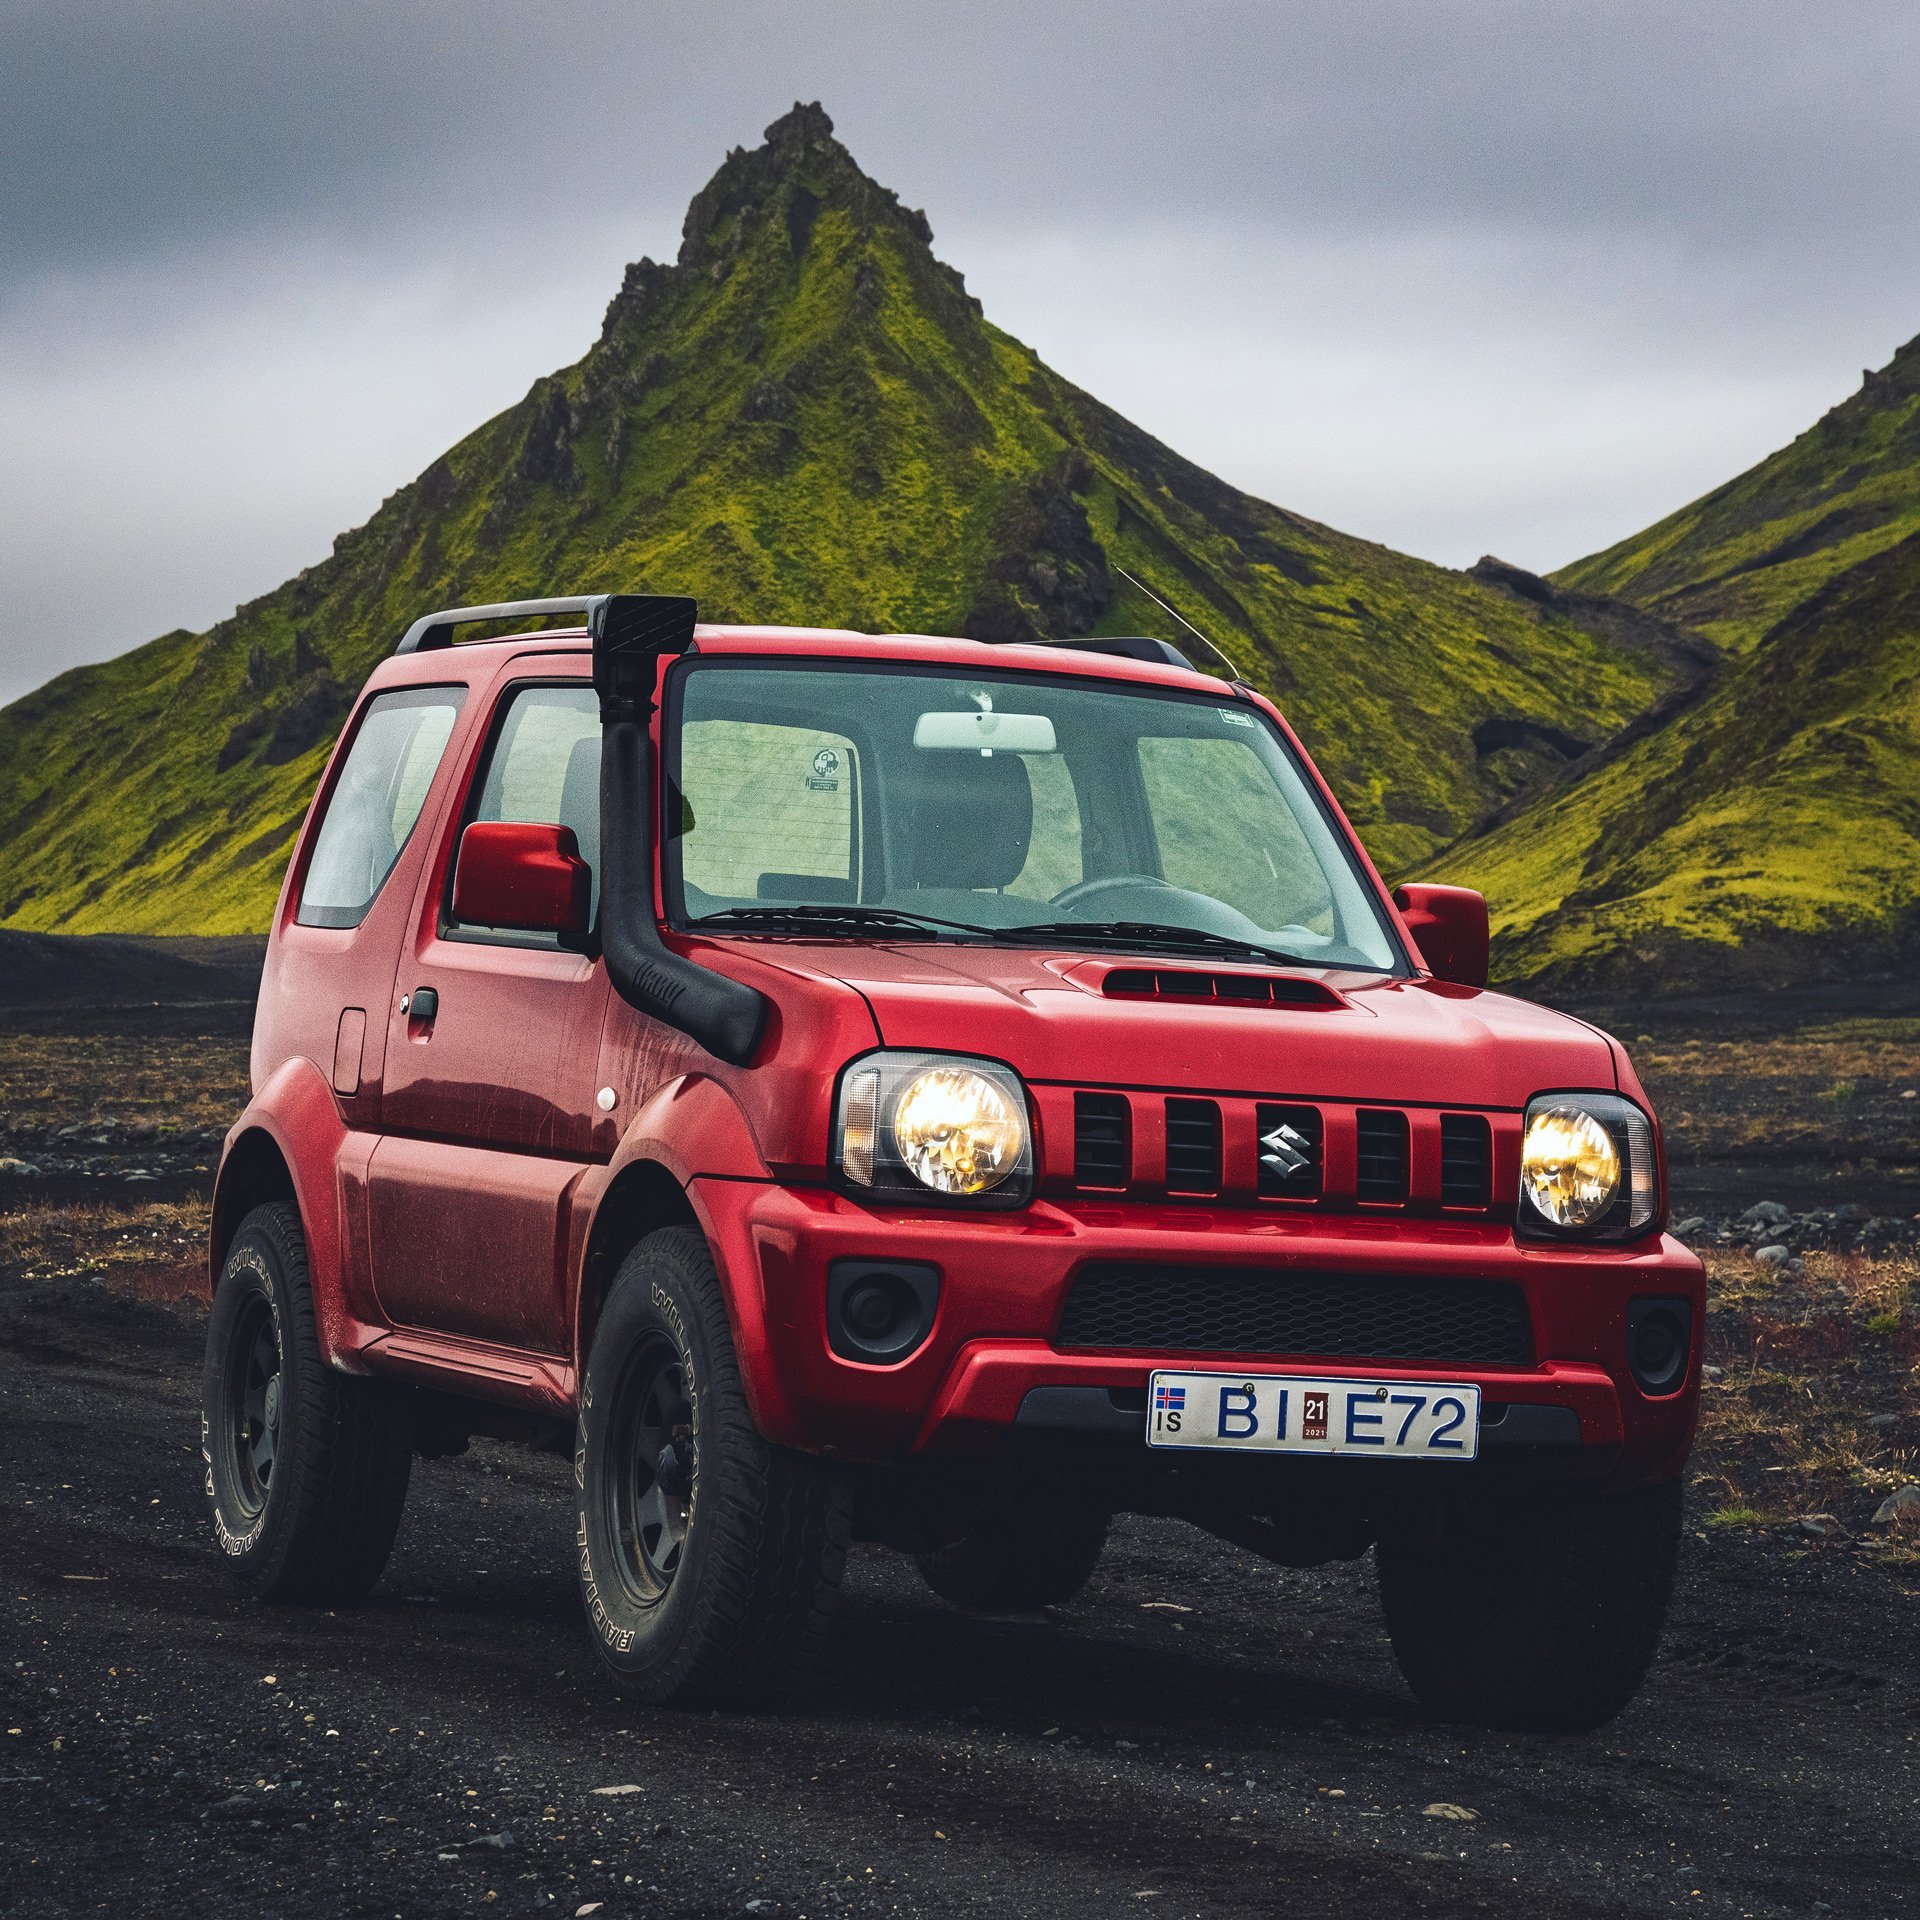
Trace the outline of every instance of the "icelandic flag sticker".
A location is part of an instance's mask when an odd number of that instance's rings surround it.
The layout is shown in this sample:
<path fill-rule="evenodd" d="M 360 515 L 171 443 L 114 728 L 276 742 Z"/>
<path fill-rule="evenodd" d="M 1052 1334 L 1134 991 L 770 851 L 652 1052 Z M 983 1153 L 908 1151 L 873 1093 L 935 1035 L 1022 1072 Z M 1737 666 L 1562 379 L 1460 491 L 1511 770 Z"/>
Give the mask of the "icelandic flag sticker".
<path fill-rule="evenodd" d="M 1157 1430 L 1176 1432 L 1181 1430 L 1187 1390 L 1183 1385 L 1156 1384 L 1154 1391 L 1154 1425 Z"/>

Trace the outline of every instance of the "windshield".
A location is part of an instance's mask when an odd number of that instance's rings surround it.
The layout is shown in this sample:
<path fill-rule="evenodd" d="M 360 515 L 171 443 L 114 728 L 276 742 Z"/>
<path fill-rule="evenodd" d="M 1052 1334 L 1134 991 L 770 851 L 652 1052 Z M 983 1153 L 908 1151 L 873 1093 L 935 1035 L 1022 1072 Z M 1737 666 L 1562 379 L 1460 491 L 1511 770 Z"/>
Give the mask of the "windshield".
<path fill-rule="evenodd" d="M 1044 677 L 694 660 L 679 671 L 668 754 L 667 875 L 670 915 L 682 927 L 722 916 L 742 931 L 812 924 L 821 934 L 873 938 L 887 915 L 938 937 L 1016 939 L 1028 928 L 1036 945 L 1239 946 L 1322 966 L 1393 970 L 1400 956 L 1369 889 L 1280 735 L 1246 703 Z"/>

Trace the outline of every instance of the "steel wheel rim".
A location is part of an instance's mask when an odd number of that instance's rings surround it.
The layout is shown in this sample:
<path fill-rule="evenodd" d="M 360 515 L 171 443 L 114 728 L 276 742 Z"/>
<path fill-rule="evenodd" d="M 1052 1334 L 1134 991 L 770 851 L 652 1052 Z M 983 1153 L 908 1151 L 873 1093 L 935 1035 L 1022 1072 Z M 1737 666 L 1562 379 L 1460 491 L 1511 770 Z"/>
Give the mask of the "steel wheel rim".
<path fill-rule="evenodd" d="M 284 1378 L 278 1331 L 270 1301 L 256 1292 L 240 1309 L 229 1351 L 225 1436 L 231 1480 L 237 1500 L 246 1518 L 258 1515 L 266 1505 L 280 1448 L 285 1409 Z"/>
<path fill-rule="evenodd" d="M 609 1469 L 606 1479 L 606 1517 L 622 1582 L 641 1604 L 656 1604 L 664 1597 L 683 1563 L 694 1511 L 698 1456 L 686 1367 L 679 1352 L 661 1336 L 649 1339 L 627 1364 L 616 1399 L 617 1413 L 609 1439 Z"/>

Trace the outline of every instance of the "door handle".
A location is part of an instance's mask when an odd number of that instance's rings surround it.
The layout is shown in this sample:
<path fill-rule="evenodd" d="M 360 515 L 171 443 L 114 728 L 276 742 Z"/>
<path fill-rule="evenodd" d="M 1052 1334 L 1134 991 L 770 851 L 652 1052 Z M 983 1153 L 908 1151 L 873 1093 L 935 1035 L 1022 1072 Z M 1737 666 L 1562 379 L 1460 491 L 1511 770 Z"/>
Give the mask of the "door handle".
<path fill-rule="evenodd" d="M 431 987 L 419 987 L 403 998 L 402 1011 L 423 1024 L 430 1024 L 436 1019 L 438 1008 L 438 991 Z"/>

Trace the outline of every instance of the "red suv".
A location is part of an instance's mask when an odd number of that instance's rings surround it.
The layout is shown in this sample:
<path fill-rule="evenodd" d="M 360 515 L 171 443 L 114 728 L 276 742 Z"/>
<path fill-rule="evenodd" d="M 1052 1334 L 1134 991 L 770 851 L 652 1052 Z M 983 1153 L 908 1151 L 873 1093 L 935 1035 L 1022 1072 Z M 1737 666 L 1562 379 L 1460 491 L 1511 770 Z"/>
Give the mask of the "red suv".
<path fill-rule="evenodd" d="M 214 1205 L 203 1441 L 212 1524 L 231 1568 L 262 1597 L 334 1603 L 363 1595 L 390 1553 L 414 1455 L 456 1452 L 476 1433 L 572 1451 L 581 1593 L 604 1661 L 645 1701 L 761 1700 L 786 1688 L 820 1650 L 850 1538 L 895 1545 L 954 1603 L 1019 1608 L 1066 1601 L 1090 1575 L 1116 1511 L 1179 1516 L 1286 1566 L 1374 1554 L 1399 1665 L 1431 1712 L 1515 1727 L 1588 1728 L 1620 1709 L 1649 1663 L 1673 1577 L 1703 1309 L 1700 1265 L 1665 1234 L 1660 1134 L 1622 1047 L 1581 1021 L 1486 991 L 1487 912 L 1471 892 L 1383 883 L 1281 714 L 1252 688 L 1205 677 L 1164 641 L 1100 637 L 1045 645 L 700 624 L 688 599 L 614 595 L 452 610 L 422 618 L 369 680 L 319 788 L 275 913 L 253 1038 L 251 1102 L 228 1138 Z M 453 642 L 481 622 L 518 637 Z"/>

